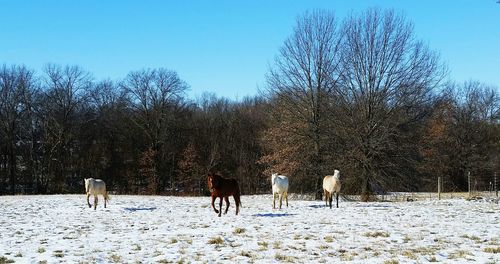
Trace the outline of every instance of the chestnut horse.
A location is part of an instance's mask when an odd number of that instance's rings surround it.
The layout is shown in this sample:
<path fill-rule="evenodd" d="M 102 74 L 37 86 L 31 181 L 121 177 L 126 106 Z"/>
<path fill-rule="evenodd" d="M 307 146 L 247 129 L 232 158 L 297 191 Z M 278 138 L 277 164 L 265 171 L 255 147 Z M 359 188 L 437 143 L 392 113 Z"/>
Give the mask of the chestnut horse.
<path fill-rule="evenodd" d="M 210 191 L 212 200 L 211 204 L 214 210 L 220 218 L 222 210 L 223 197 L 226 203 L 226 208 L 224 214 L 227 214 L 228 209 L 230 204 L 229 201 L 229 196 L 233 195 L 236 205 L 236 216 L 239 211 L 239 206 L 241 205 L 240 196 L 240 191 L 238 183 L 235 179 L 231 179 L 223 178 L 220 174 L 209 173 L 207 178 L 209 191 Z M 216 197 L 220 197 L 219 210 L 216 209 L 214 204 Z"/>

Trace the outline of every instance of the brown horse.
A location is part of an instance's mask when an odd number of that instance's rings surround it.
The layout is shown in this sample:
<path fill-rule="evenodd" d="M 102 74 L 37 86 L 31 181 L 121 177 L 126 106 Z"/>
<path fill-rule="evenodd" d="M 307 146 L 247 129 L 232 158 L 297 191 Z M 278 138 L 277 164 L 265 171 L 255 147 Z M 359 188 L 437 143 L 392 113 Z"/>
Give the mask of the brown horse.
<path fill-rule="evenodd" d="M 212 200 L 211 204 L 214 210 L 220 218 L 222 210 L 223 197 L 226 203 L 226 208 L 224 214 L 227 214 L 228 209 L 230 204 L 229 201 L 229 196 L 233 195 L 236 205 L 236 214 L 237 216 L 239 211 L 239 207 L 241 204 L 240 195 L 240 191 L 238 183 L 235 179 L 231 179 L 223 178 L 220 174 L 209 173 L 207 177 L 209 192 L 210 190 Z M 216 197 L 220 197 L 219 210 L 216 209 L 214 204 Z"/>

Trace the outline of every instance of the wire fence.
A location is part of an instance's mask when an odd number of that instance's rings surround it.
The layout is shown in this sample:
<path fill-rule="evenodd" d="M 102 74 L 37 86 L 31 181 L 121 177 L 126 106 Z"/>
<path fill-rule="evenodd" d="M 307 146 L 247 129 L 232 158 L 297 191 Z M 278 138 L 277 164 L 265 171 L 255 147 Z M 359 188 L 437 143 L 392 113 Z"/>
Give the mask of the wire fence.
<path fill-rule="evenodd" d="M 372 195 L 369 200 L 373 201 L 390 202 L 407 202 L 427 200 L 453 199 L 460 198 L 470 200 L 484 200 L 494 202 L 498 204 L 500 200 L 499 195 L 500 180 L 497 173 L 490 175 L 474 175 L 468 172 L 467 177 L 467 181 L 468 191 L 453 191 L 457 189 L 453 184 L 451 180 L 445 180 L 440 177 L 436 178 L 436 192 L 392 192 L 384 194 Z M 344 199 L 352 201 L 361 201 L 361 196 L 357 195 L 343 195 Z"/>

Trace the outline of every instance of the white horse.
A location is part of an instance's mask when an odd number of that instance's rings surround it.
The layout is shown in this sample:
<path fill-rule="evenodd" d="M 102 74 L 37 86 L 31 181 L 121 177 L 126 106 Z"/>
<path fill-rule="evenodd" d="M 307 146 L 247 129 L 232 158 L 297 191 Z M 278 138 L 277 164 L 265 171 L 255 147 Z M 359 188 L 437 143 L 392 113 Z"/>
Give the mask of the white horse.
<path fill-rule="evenodd" d="M 333 193 L 337 194 L 336 195 L 336 205 L 338 209 L 339 192 L 341 191 L 340 173 L 338 170 L 334 170 L 334 175 L 328 175 L 324 177 L 323 182 L 323 187 L 326 204 L 327 207 L 329 201 L 330 207 L 331 209 L 332 205 Z"/>
<path fill-rule="evenodd" d="M 89 201 L 89 197 L 90 195 L 94 195 L 94 209 L 95 211 L 97 206 L 98 200 L 98 196 L 99 194 L 103 195 L 104 199 L 104 206 L 106 209 L 106 203 L 109 199 L 109 197 L 106 190 L 106 186 L 105 182 L 99 179 L 89 178 L 88 179 L 84 179 L 86 192 L 88 206 L 91 208 L 91 205 Z"/>
<path fill-rule="evenodd" d="M 275 209 L 276 198 L 278 195 L 279 199 L 279 207 L 281 210 L 283 196 L 285 197 L 286 203 L 287 208 L 288 206 L 288 190 L 289 182 L 287 177 L 282 175 L 278 175 L 277 173 L 273 173 L 272 176 L 272 183 L 273 203 L 273 209 Z"/>

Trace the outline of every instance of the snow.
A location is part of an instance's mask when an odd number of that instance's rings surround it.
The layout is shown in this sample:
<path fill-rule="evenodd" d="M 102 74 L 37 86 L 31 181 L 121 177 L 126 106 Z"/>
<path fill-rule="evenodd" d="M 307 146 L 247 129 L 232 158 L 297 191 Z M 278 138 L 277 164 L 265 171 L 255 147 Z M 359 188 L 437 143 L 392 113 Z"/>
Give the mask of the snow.
<path fill-rule="evenodd" d="M 236 216 L 233 198 L 228 213 L 219 218 L 210 206 L 210 197 L 130 196 L 114 195 L 105 210 L 101 200 L 96 211 L 87 207 L 85 195 L 15 196 L 0 196 L 0 262 L 11 260 L 21 263 L 190 263 L 270 263 L 283 262 L 306 263 L 332 263 L 343 261 L 350 263 L 418 263 L 434 261 L 442 263 L 461 263 L 466 262 L 495 263 L 500 261 L 500 243 L 500 206 L 496 203 L 458 199 L 405 202 L 339 202 L 340 208 L 325 208 L 323 201 L 290 200 L 289 207 L 272 210 L 272 194 L 267 195 L 243 196 L 240 215 Z"/>

